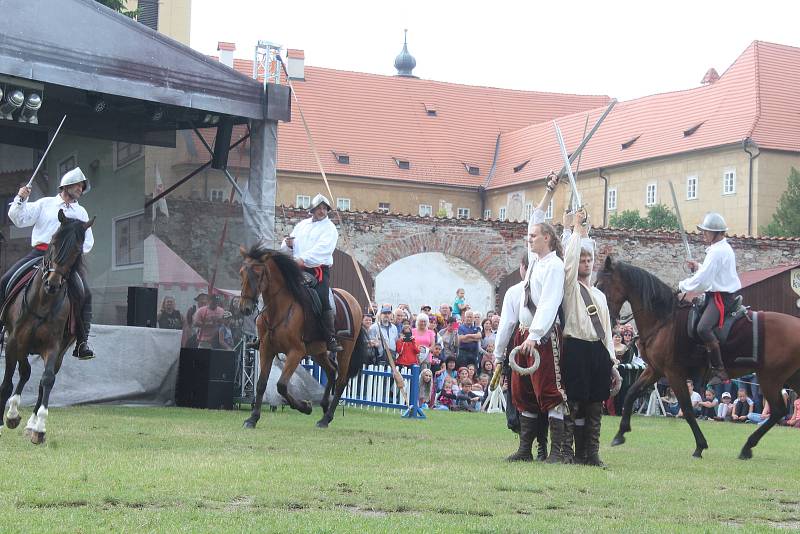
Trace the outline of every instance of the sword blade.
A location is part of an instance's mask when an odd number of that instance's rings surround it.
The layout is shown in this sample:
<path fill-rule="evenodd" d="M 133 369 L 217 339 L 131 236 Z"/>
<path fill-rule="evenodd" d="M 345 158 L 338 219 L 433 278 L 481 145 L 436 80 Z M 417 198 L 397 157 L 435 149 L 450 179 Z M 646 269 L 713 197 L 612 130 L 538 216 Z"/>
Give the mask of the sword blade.
<path fill-rule="evenodd" d="M 48 153 L 60 131 L 67 117 L 66 113 L 62 119 L 59 125 L 46 149 L 32 175 L 26 186 L 27 188 L 31 188 L 35 177 L 42 165 Z"/>
<path fill-rule="evenodd" d="M 693 260 L 691 250 L 689 246 L 685 228 L 683 224 L 681 216 L 673 183 L 670 181 L 668 181 L 671 193 L 672 200 L 679 226 L 682 241 L 686 250 L 687 258 L 689 260 Z"/>
<path fill-rule="evenodd" d="M 567 167 L 571 165 L 580 155 L 586 145 L 599 128 L 602 123 L 617 103 L 617 99 L 612 99 L 604 113 L 600 116 L 592 128 L 573 152 L 569 159 L 569 164 L 562 168 L 559 174 L 559 178 L 565 176 L 567 172 Z"/>
<path fill-rule="evenodd" d="M 574 176 L 572 172 L 570 159 L 565 146 L 562 134 L 555 120 L 554 119 L 553 123 L 562 157 L 564 161 L 567 174 L 574 198 L 576 204 L 578 208 L 582 207 L 582 203 L 580 195 L 578 191 Z"/>

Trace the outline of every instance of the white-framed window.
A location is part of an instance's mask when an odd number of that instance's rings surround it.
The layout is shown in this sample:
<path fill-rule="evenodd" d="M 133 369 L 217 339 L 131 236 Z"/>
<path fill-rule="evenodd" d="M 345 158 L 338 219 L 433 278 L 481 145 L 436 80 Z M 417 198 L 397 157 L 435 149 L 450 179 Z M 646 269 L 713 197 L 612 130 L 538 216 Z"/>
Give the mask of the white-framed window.
<path fill-rule="evenodd" d="M 212 202 L 222 202 L 224 197 L 224 191 L 220 189 L 210 189 L 209 192 L 209 197 Z"/>
<path fill-rule="evenodd" d="M 656 204 L 657 196 L 657 183 L 650 183 L 652 184 L 647 184 L 646 189 L 646 195 L 645 206 L 653 206 Z"/>
<path fill-rule="evenodd" d="M 533 205 L 530 201 L 524 205 L 524 219 L 525 221 L 529 221 L 532 215 L 534 210 Z"/>
<path fill-rule="evenodd" d="M 390 211 L 390 203 L 388 202 L 379 202 L 378 205 L 377 211 L 380 213 L 389 213 Z"/>
<path fill-rule="evenodd" d="M 59 182 L 62 177 L 69 171 L 73 169 L 77 166 L 77 153 L 75 152 L 62 159 L 58 164 L 58 178 Z"/>
<path fill-rule="evenodd" d="M 340 211 L 350 211 L 351 202 L 350 198 L 337 198 L 337 210 Z"/>
<path fill-rule="evenodd" d="M 488 220 L 491 219 L 492 214 L 492 210 L 490 209 L 485 209 L 483 213 L 483 218 L 484 220 Z"/>
<path fill-rule="evenodd" d="M 119 216 L 112 220 L 112 263 L 113 269 L 117 270 L 142 267 L 143 263 L 143 246 L 145 235 L 145 227 L 144 210 Z"/>
<path fill-rule="evenodd" d="M 295 207 L 304 209 L 308 209 L 310 207 L 311 197 L 307 195 L 296 195 Z"/>
<path fill-rule="evenodd" d="M 118 142 L 114 142 L 114 170 L 116 170 L 127 165 L 144 156 L 143 145 L 130 143 Z"/>
<path fill-rule="evenodd" d="M 545 213 L 545 220 L 552 220 L 553 218 L 554 205 L 554 201 L 552 198 L 549 202 L 548 206 Z"/>
<path fill-rule="evenodd" d="M 457 218 L 462 219 L 469 219 L 470 215 L 470 209 L 468 208 L 458 208 L 457 211 Z"/>
<path fill-rule="evenodd" d="M 506 219 L 506 207 L 504 206 L 499 208 L 499 213 L 498 217 L 500 221 L 505 221 Z"/>
<path fill-rule="evenodd" d="M 421 204 L 419 206 L 419 216 L 424 217 L 429 217 L 433 214 L 431 205 Z"/>
<path fill-rule="evenodd" d="M 686 200 L 694 200 L 698 198 L 698 176 L 688 176 L 686 184 Z"/>
<path fill-rule="evenodd" d="M 615 211 L 617 208 L 617 188 L 609 188 L 607 192 L 607 211 Z"/>
<path fill-rule="evenodd" d="M 734 194 L 736 189 L 736 172 L 734 169 L 730 169 L 723 172 L 723 190 L 722 194 L 725 195 Z"/>

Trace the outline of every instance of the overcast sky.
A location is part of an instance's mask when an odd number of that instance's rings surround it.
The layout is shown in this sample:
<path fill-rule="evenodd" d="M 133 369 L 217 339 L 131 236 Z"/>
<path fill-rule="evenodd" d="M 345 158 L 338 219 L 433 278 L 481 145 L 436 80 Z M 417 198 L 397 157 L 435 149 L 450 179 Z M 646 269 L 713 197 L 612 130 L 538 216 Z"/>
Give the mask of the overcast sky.
<path fill-rule="evenodd" d="M 402 48 L 403 28 L 409 28 L 408 47 L 418 64 L 413 74 L 423 78 L 458 83 L 530 90 L 609 95 L 624 100 L 652 94 L 697 86 L 708 67 L 715 67 L 721 75 L 754 39 L 800 47 L 800 4 L 797 0 L 749 2 L 734 0 L 671 0 L 667 2 L 630 1 L 481 1 L 350 1 L 192 0 L 191 46 L 204 53 L 215 54 L 217 41 L 232 41 L 238 46 L 234 57 L 253 59 L 255 42 L 265 40 L 304 50 L 307 65 L 390 75 L 395 73 L 393 61 Z"/>

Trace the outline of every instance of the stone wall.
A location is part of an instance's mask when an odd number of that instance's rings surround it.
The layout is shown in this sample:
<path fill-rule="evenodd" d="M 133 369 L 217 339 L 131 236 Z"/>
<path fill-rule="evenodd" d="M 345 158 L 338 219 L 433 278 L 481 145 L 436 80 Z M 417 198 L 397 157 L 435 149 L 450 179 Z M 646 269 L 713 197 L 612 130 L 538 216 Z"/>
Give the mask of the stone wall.
<path fill-rule="evenodd" d="M 525 223 L 511 222 L 425 218 L 362 212 L 342 213 L 344 229 L 339 232 L 348 239 L 340 238 L 339 248 L 348 253 L 351 246 L 355 257 L 375 277 L 389 265 L 398 259 L 422 252 L 440 252 L 460 258 L 477 268 L 496 286 L 515 269 L 524 250 Z M 155 224 L 156 234 L 198 272 L 209 280 L 218 255 L 218 247 L 226 217 L 228 226 L 222 252 L 219 256 L 217 287 L 235 288 L 239 286 L 238 269 L 241 263 L 238 248 L 243 236 L 241 209 L 239 205 L 198 200 L 169 199 L 170 218 L 159 217 Z M 671 285 L 687 275 L 683 268 L 684 250 L 678 233 L 611 229 L 595 229 L 593 234 L 598 244 L 600 261 L 608 254 L 649 270 Z M 732 237 L 731 242 L 736 252 L 740 272 L 795 262 L 800 263 L 800 239 L 773 239 Z M 305 210 L 277 207 L 276 236 L 284 236 L 299 221 L 308 216 Z M 694 257 L 702 259 L 705 250 L 700 234 L 690 234 L 689 238 Z"/>

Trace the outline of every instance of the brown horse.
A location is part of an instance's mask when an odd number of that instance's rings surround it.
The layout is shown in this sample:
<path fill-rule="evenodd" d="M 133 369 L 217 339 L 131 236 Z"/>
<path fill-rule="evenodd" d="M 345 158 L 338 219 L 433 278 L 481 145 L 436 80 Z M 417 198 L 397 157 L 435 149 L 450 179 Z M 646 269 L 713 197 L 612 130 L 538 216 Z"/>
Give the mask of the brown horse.
<path fill-rule="evenodd" d="M 244 260 L 240 271 L 242 287 L 240 309 L 246 316 L 254 312 L 260 294 L 265 306 L 256 320 L 259 338 L 260 371 L 251 415 L 244 423 L 245 428 L 254 428 L 260 418 L 262 403 L 274 357 L 279 353 L 287 354 L 282 374 L 277 384 L 277 390 L 289 403 L 291 407 L 309 415 L 313 411 L 310 400 L 297 400 L 289 393 L 288 386 L 291 377 L 302 360 L 308 355 L 326 372 L 327 382 L 321 403 L 324 414 L 316 425 L 324 429 L 332 420 L 340 399 L 349 379 L 357 375 L 367 357 L 368 337 L 361 328 L 362 314 L 358 303 L 352 295 L 340 289 L 334 289 L 345 299 L 353 318 L 353 340 L 339 339 L 344 350 L 338 353 L 335 364 L 328 358 L 327 343 L 318 320 L 314 317 L 308 295 L 302 281 L 302 272 L 291 257 L 258 243 L 248 250 L 244 247 L 239 248 Z"/>
<path fill-rule="evenodd" d="M 648 367 L 630 388 L 625 398 L 621 423 L 612 445 L 619 445 L 625 442 L 624 434 L 631 430 L 630 421 L 633 402 L 643 388 L 653 384 L 662 377 L 667 378 L 676 395 L 685 418 L 694 435 L 696 446 L 693 456 L 700 458 L 708 445 L 695 419 L 686 382 L 693 369 L 707 368 L 707 361 L 695 342 L 690 339 L 687 332 L 688 304 L 680 303 L 672 289 L 650 273 L 640 268 L 615 260 L 609 256 L 597 276 L 597 285 L 607 297 L 612 318 L 617 319 L 624 302 L 629 302 L 640 333 L 640 345 Z M 770 418 L 749 436 L 739 455 L 740 460 L 752 458 L 752 449 L 771 428 L 787 414 L 781 393 L 784 384 L 797 390 L 800 386 L 800 319 L 780 313 L 765 312 L 758 317 L 763 318 L 764 328 L 763 360 L 757 368 L 734 363 L 732 358 L 723 348 L 723 357 L 729 375 L 734 378 L 756 371 L 760 386 L 771 409 Z"/>
<path fill-rule="evenodd" d="M 45 426 L 48 414 L 49 396 L 62 362 L 65 351 L 76 339 L 67 326 L 71 311 L 71 303 L 80 298 L 82 287 L 78 275 L 83 270 L 82 251 L 86 230 L 94 223 L 94 218 L 88 222 L 67 218 L 61 209 L 58 215 L 61 225 L 53 237 L 47 252 L 34 275 L 4 310 L 2 319 L 7 335 L 5 375 L 0 390 L 0 413 L 8 406 L 5 422 L 9 429 L 17 428 L 21 419 L 18 409 L 21 401 L 21 393 L 31 374 L 31 367 L 27 357 L 31 354 L 39 354 L 45 364 L 39 387 L 38 399 L 26 426 L 26 434 L 30 434 L 31 442 L 38 445 L 45 441 Z M 13 373 L 19 366 L 19 381 L 11 396 Z"/>

